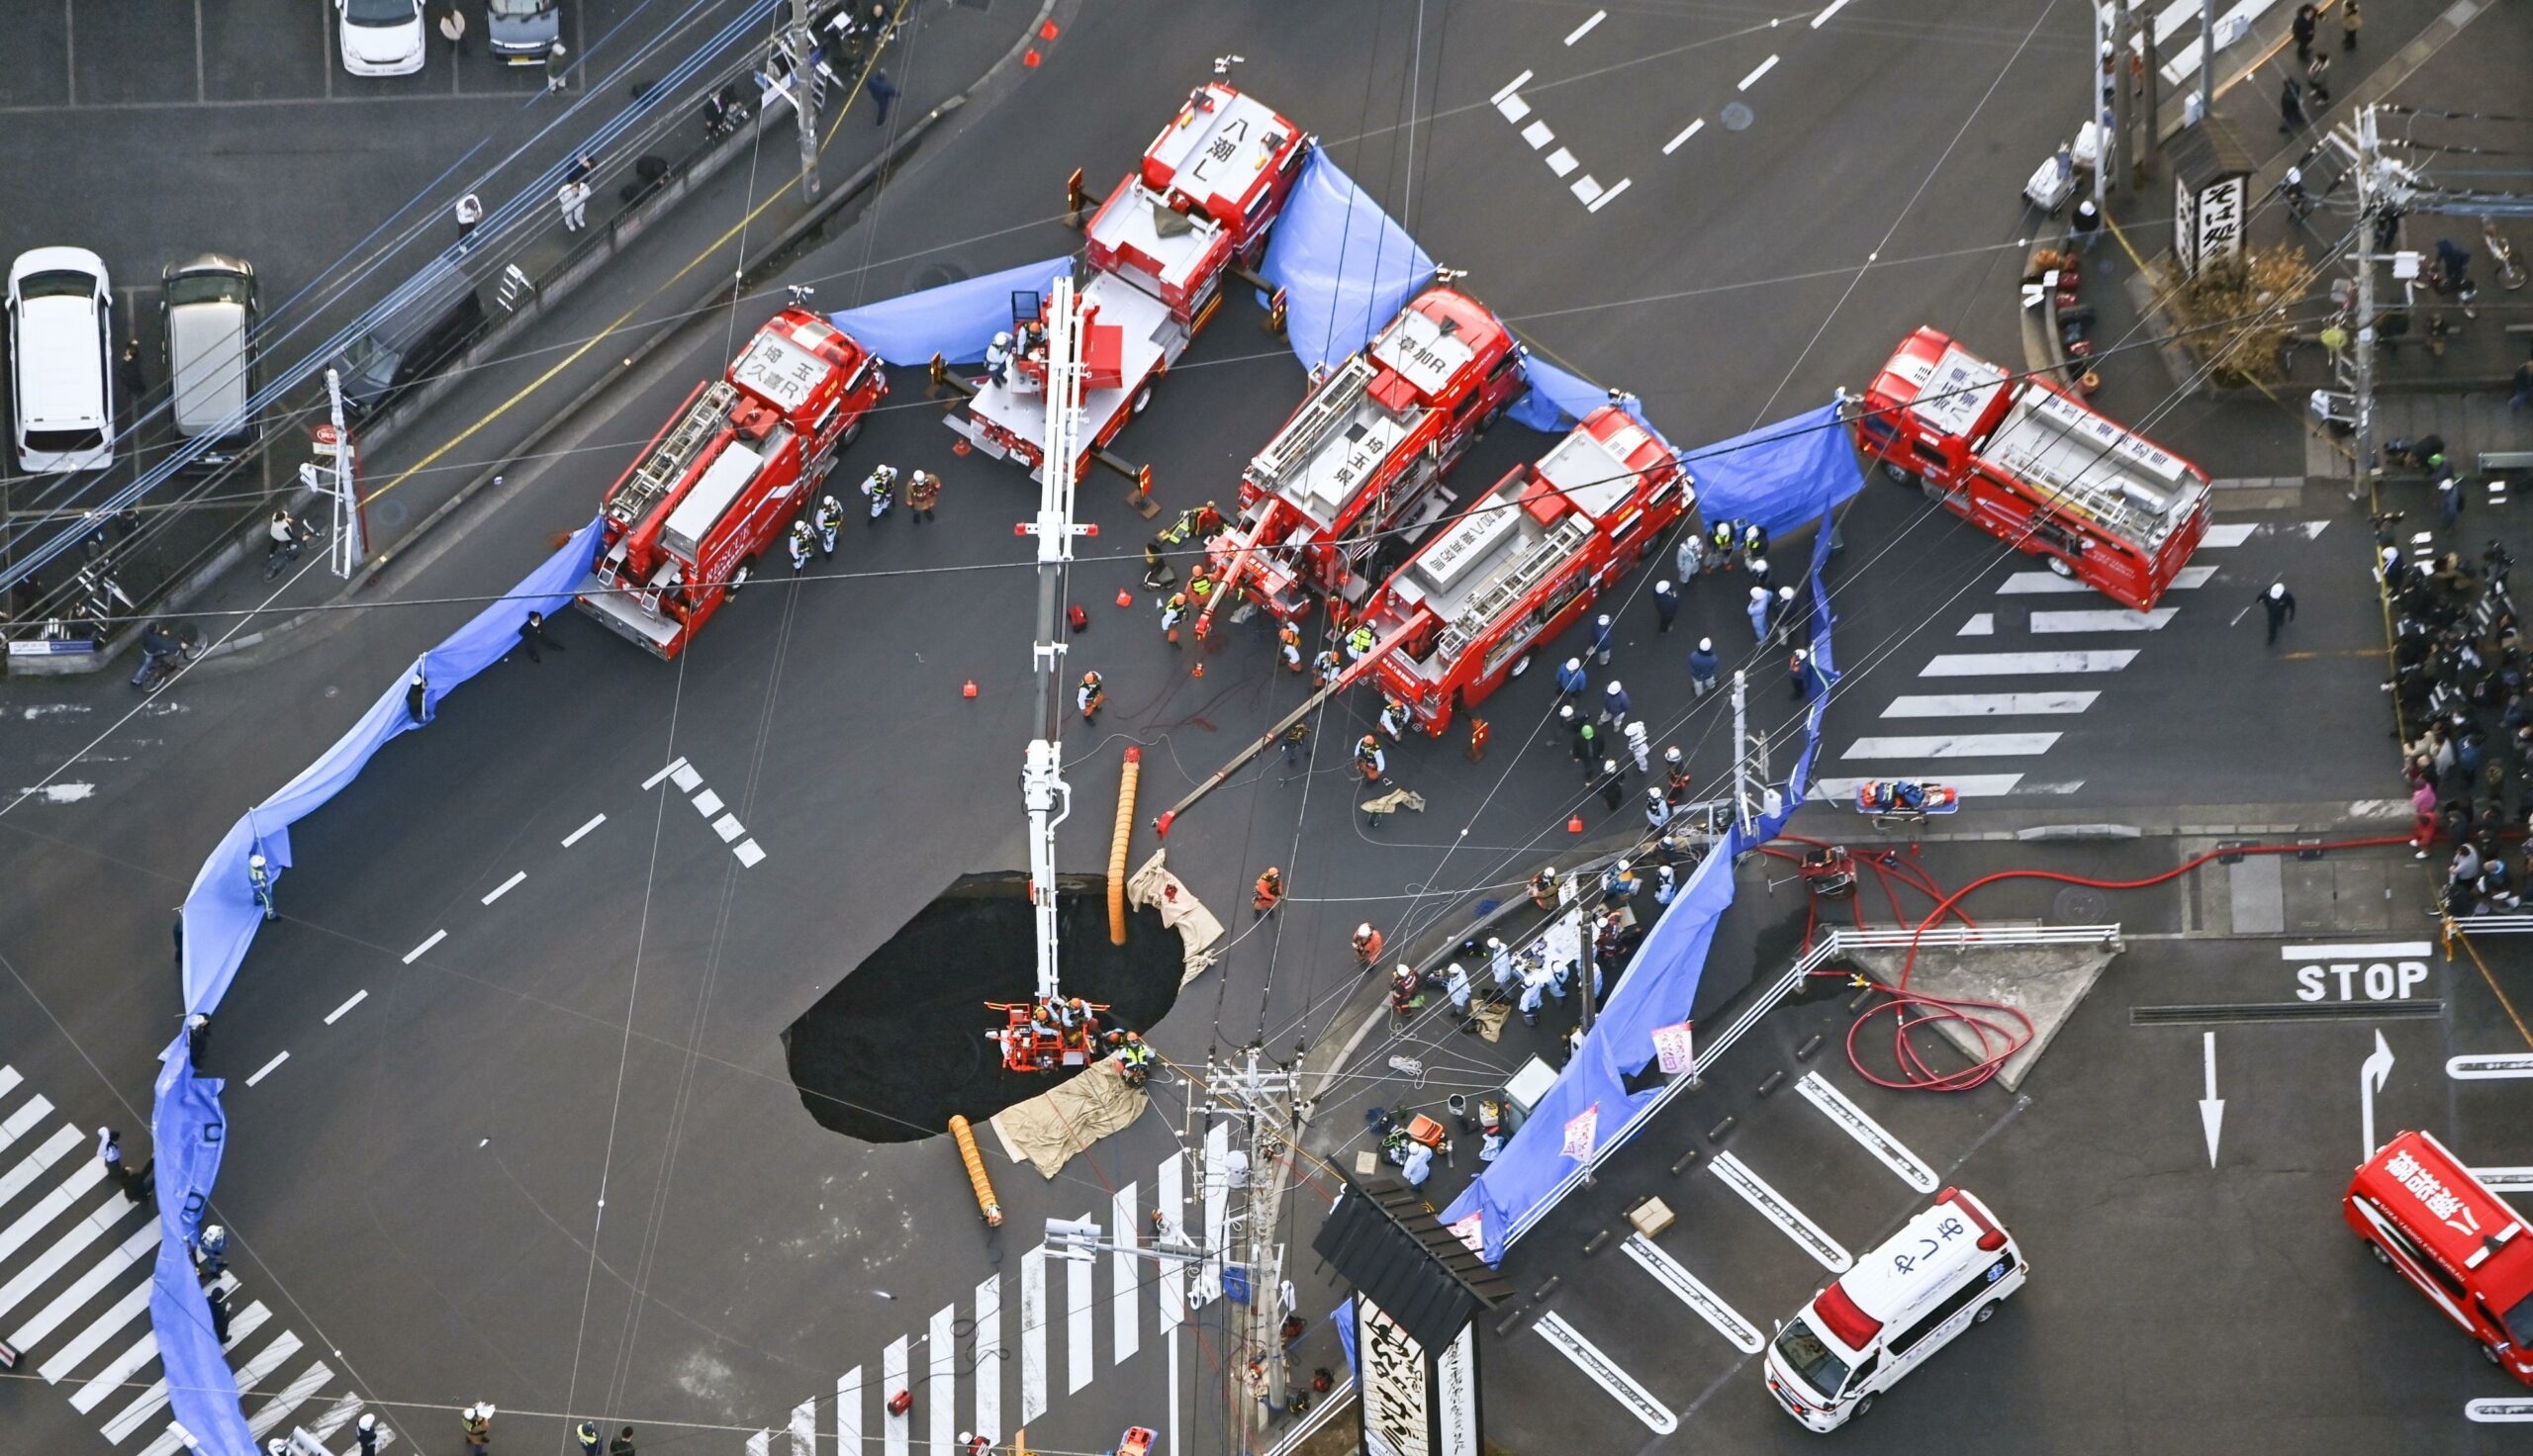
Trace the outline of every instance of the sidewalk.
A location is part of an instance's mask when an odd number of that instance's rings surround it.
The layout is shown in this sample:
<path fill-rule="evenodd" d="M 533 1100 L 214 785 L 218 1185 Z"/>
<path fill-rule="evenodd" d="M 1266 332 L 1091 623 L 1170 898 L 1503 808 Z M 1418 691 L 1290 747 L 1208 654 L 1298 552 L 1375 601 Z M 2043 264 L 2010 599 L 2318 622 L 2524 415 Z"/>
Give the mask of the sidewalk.
<path fill-rule="evenodd" d="M 902 92 L 880 127 L 871 100 L 830 91 L 822 125 L 819 197 L 802 200 L 792 112 L 779 102 L 754 142 L 755 155 L 742 154 L 610 250 L 589 244 L 620 205 L 602 174 L 582 238 L 565 233 L 554 212 L 519 263 L 530 275 L 567 257 L 590 278 L 473 350 L 483 361 L 434 382 L 385 446 L 364 449 L 361 485 L 371 538 L 371 560 L 347 586 L 319 565 L 290 577 L 278 593 L 249 566 L 247 553 L 186 608 L 208 618 L 205 636 L 217 642 L 228 623 L 212 614 L 263 609 L 252 628 L 217 648 L 222 655 L 250 652 L 307 623 L 313 609 L 352 598 L 430 539 L 436 527 L 524 459 L 571 452 L 561 437 L 586 400 L 630 375 L 650 352 L 730 298 L 733 277 L 752 277 L 847 216 L 881 170 L 918 149 L 934 126 L 1000 65 L 1016 60 L 1051 4 L 1032 10 L 919 6 L 881 58 L 881 69 Z M 593 443 L 583 478 L 593 509 L 622 462 L 616 457 L 639 441 Z"/>

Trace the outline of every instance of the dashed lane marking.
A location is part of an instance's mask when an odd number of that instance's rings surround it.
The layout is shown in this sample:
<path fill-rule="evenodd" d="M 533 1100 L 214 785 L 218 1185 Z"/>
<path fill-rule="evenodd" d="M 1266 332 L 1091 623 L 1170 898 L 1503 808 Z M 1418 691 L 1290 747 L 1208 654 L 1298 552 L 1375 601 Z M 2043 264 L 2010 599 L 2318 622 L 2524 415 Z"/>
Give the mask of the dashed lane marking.
<path fill-rule="evenodd" d="M 1568 148 L 1560 146 L 1545 158 L 1546 162 L 1555 174 L 1561 178 L 1574 171 L 1579 164 Z"/>
<path fill-rule="evenodd" d="M 692 801 L 695 808 L 704 817 L 709 818 L 720 812 L 725 806 L 723 801 L 715 791 L 707 788 L 695 795 Z"/>
<path fill-rule="evenodd" d="M 1497 100 L 1494 104 L 1499 113 L 1509 122 L 1519 124 L 1531 111 L 1529 104 L 1517 95 L 1509 95 Z"/>
<path fill-rule="evenodd" d="M 1669 155 L 1703 129 L 1705 121 L 1701 118 L 1693 121 L 1662 147 L 1662 154 Z"/>
<path fill-rule="evenodd" d="M 1780 58 L 1778 54 L 1772 53 L 1762 62 L 1736 84 L 1736 91 L 1745 92 L 1778 64 Z"/>
<path fill-rule="evenodd" d="M 673 776 L 682 771 L 690 772 L 688 760 L 681 756 L 665 766 L 642 782 L 641 787 L 646 792 L 656 787 L 660 782 Z"/>
<path fill-rule="evenodd" d="M 1503 102 L 1512 97 L 1534 77 L 1534 71 L 1526 69 L 1503 87 L 1490 98 L 1492 102 L 1500 106 Z"/>
<path fill-rule="evenodd" d="M 1532 1327 L 1554 1348 L 1657 1434 L 1674 1433 L 1678 1423 L 1671 1411 L 1623 1369 L 1574 1329 L 1559 1313 L 1551 1312 L 1541 1315 Z"/>
<path fill-rule="evenodd" d="M 605 813 L 598 813 L 560 841 L 561 847 L 569 848 L 605 823 L 608 817 Z"/>
<path fill-rule="evenodd" d="M 1543 122 L 1534 121 L 1520 133 L 1524 139 L 1535 149 L 1545 146 L 1554 139 L 1553 131 Z"/>
<path fill-rule="evenodd" d="M 1587 211 L 1596 213 L 1605 207 L 1628 189 L 1632 182 L 1631 178 L 1623 178 L 1617 183 L 1602 192 L 1588 202 Z"/>
<path fill-rule="evenodd" d="M 1796 1084 L 1797 1091 L 1912 1188 L 1922 1193 L 1934 1193 L 1939 1181 L 1933 1170 L 1837 1088 L 1814 1071 L 1806 1073 Z"/>
<path fill-rule="evenodd" d="M 1817 30 L 1821 28 L 1847 4 L 1850 0 L 1830 0 L 1829 4 L 1814 16 L 1810 23 L 1810 28 Z"/>
<path fill-rule="evenodd" d="M 325 1018 L 325 1024 L 330 1027 L 366 999 L 368 992 L 364 988 L 357 991 Z"/>
<path fill-rule="evenodd" d="M 2533 1188 L 2533 1166 L 2511 1166 L 2479 1168 L 2474 1170 L 2475 1177 L 2491 1189 L 2502 1191 L 2524 1191 Z"/>
<path fill-rule="evenodd" d="M 743 827 L 734 815 L 724 813 L 712 823 L 712 829 L 725 844 L 734 841 L 744 833 Z"/>
<path fill-rule="evenodd" d="M 1577 44 L 1606 19 L 1607 11 L 1597 10 L 1563 39 L 1563 46 L 1570 47 Z"/>
<path fill-rule="evenodd" d="M 526 878 L 524 870 L 515 872 L 497 887 L 482 897 L 481 904 L 490 906 Z"/>
<path fill-rule="evenodd" d="M 278 1053 L 245 1080 L 244 1085 L 249 1088 L 254 1087 L 289 1058 L 290 1052 L 286 1049 Z"/>
<path fill-rule="evenodd" d="M 428 937 L 402 957 L 403 963 L 410 965 L 445 939 L 448 933 L 443 929 L 435 931 Z"/>
<path fill-rule="evenodd" d="M 1732 1152 L 1720 1153 L 1710 1166 L 1717 1177 L 1830 1272 L 1839 1274 L 1853 1265 L 1852 1256 L 1814 1222 Z"/>
<path fill-rule="evenodd" d="M 733 852 L 745 867 L 752 867 L 766 858 L 766 854 L 753 839 L 748 839 L 734 847 Z"/>
<path fill-rule="evenodd" d="M 2449 1078 L 2470 1080 L 2533 1078 L 2533 1054 L 2471 1054 L 2450 1057 L 2445 1065 Z"/>
<path fill-rule="evenodd" d="M 1755 1355 L 1763 1349 L 1763 1338 L 1754 1325 L 1691 1274 L 1689 1270 L 1642 1233 L 1632 1233 L 1622 1245 L 1627 1253 L 1664 1287 L 1743 1353 Z"/>
<path fill-rule="evenodd" d="M 2059 692 L 1909 695 L 1898 696 L 1880 715 L 1885 718 L 1946 718 L 1957 717 L 2060 715 L 2084 713 L 2102 695 L 2096 690 Z"/>

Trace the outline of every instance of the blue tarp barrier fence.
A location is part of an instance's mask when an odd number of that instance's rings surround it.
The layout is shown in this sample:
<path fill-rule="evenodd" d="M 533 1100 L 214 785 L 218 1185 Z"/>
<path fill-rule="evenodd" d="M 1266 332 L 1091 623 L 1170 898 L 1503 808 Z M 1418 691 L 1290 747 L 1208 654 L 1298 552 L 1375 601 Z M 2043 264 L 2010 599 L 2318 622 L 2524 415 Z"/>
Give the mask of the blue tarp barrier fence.
<path fill-rule="evenodd" d="M 1012 327 L 1012 294 L 1020 291 L 1046 296 L 1053 279 L 1071 271 L 1071 255 L 1060 256 L 832 314 L 831 321 L 892 367 L 926 366 L 937 353 L 947 364 L 981 363 L 994 334 Z"/>
<path fill-rule="evenodd" d="M 261 852 L 276 885 L 292 864 L 289 828 L 346 788 L 386 742 L 429 722 L 444 695 L 497 662 L 517 643 L 517 630 L 530 610 L 550 613 L 563 607 L 594 558 L 601 522 L 596 517 L 513 590 L 421 657 L 327 751 L 287 784 L 240 817 L 206 860 L 183 905 L 183 988 L 186 1015 L 215 1012 L 235 978 L 263 917 L 247 875 L 247 856 Z M 225 1148 L 224 1081 L 195 1075 L 186 1037 L 180 1032 L 161 1054 L 152 1103 L 153 1182 L 161 1228 L 149 1303 L 151 1326 L 165 1370 L 171 1414 L 208 1456 L 258 1456 L 191 1260 Z M 421 723 L 408 711 L 409 690 L 419 672 L 425 685 Z"/>

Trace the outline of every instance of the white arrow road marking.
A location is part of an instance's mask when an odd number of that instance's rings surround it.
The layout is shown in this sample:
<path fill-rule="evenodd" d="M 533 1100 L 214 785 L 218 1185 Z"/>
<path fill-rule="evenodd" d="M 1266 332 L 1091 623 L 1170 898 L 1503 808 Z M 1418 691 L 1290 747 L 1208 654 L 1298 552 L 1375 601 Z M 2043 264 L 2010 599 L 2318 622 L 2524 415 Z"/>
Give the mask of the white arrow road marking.
<path fill-rule="evenodd" d="M 1760 1353 L 1765 1341 L 1755 1326 L 1690 1273 L 1688 1269 L 1641 1233 L 1632 1233 L 1622 1246 L 1635 1261 L 1744 1354 Z"/>
<path fill-rule="evenodd" d="M 1719 1154 L 1710 1167 L 1719 1178 L 1832 1273 L 1840 1273 L 1852 1266 L 1853 1256 L 1732 1152 Z"/>
<path fill-rule="evenodd" d="M 2217 1082 L 2215 1066 L 2215 1032 L 2204 1032 L 2205 1096 L 2199 1104 L 2207 1149 L 2209 1165 L 2212 1169 L 2216 1163 L 2224 1102 L 2217 1097 Z"/>
<path fill-rule="evenodd" d="M 2533 1054 L 2472 1054 L 2451 1057 L 2446 1064 L 2447 1075 L 2456 1079 L 2485 1079 L 2533 1078 Z"/>
<path fill-rule="evenodd" d="M 1541 1315 L 1532 1327 L 1560 1353 L 1657 1434 L 1672 1434 L 1678 1427 L 1671 1411 L 1631 1376 L 1576 1331 L 1559 1314 L 1551 1312 Z"/>
<path fill-rule="evenodd" d="M 2533 1399 L 2481 1399 L 2467 1403 L 2466 1415 L 2469 1420 L 2485 1423 L 2533 1423 Z"/>
<path fill-rule="evenodd" d="M 2361 1065 L 2360 1083 L 2364 1147 L 2360 1161 L 2373 1158 L 2379 1146 L 2375 1135 L 2374 1095 L 2386 1085 L 2395 1059 L 2380 1029 L 2376 1033 L 2376 1048 Z"/>
<path fill-rule="evenodd" d="M 1933 1193 L 1940 1182 L 1935 1172 L 1843 1093 L 1813 1070 L 1797 1081 L 1796 1090 L 1906 1183 L 1922 1193 Z"/>

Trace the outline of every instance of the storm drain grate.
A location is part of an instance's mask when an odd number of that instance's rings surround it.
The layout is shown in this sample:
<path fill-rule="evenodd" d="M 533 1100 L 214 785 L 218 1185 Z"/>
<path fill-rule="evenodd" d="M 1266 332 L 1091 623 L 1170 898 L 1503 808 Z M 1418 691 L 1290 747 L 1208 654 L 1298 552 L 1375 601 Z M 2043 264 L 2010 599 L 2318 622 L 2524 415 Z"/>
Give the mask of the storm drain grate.
<path fill-rule="evenodd" d="M 2444 1014 L 2444 1003 L 2436 998 L 2391 1001 L 2307 1002 L 2147 1006 L 2131 1008 L 2132 1026 L 2279 1022 L 2438 1019 Z"/>

